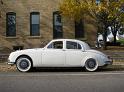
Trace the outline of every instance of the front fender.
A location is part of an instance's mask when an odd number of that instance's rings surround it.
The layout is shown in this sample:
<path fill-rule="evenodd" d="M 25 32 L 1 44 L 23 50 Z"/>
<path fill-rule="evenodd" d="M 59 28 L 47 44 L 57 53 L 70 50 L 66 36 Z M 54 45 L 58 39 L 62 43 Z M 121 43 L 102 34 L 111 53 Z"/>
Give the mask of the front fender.
<path fill-rule="evenodd" d="M 22 55 L 23 55 L 25 54 L 18 51 L 16 51 L 11 53 L 10 54 L 8 60 L 8 64 L 15 64 L 18 57 Z"/>

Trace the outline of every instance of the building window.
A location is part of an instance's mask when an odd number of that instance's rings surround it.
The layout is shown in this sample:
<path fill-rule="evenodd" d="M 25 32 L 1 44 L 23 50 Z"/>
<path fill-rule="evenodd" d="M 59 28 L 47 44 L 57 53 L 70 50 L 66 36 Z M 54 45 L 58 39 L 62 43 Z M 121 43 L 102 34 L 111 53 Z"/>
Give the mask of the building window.
<path fill-rule="evenodd" d="M 120 12 L 124 13 L 124 5 L 122 5 L 120 9 Z"/>
<path fill-rule="evenodd" d="M 62 21 L 61 16 L 59 12 L 60 11 L 55 11 L 57 12 L 53 12 L 53 36 L 54 40 L 56 38 L 63 38 L 63 34 Z"/>
<path fill-rule="evenodd" d="M 8 37 L 12 37 L 16 36 L 16 13 L 12 12 L 8 12 L 6 15 L 6 36 Z"/>
<path fill-rule="evenodd" d="M 30 36 L 40 36 L 40 13 L 38 12 L 34 12 L 30 13 Z"/>
<path fill-rule="evenodd" d="M 84 28 L 82 20 L 81 20 L 77 22 L 75 20 L 75 38 L 84 38 Z"/>
<path fill-rule="evenodd" d="M 96 0 L 96 4 L 99 5 L 100 4 L 100 0 Z"/>

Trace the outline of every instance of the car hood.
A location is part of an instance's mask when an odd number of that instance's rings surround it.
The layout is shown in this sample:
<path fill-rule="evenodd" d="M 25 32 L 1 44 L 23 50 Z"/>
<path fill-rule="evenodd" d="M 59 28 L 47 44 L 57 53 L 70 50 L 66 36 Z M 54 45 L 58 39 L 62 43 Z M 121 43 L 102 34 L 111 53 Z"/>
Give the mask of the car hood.
<path fill-rule="evenodd" d="M 106 55 L 102 52 L 96 50 L 90 49 L 91 50 L 86 50 L 86 52 L 89 52 L 99 54 L 104 56 L 107 57 L 107 55 Z"/>
<path fill-rule="evenodd" d="M 30 52 L 38 50 L 43 50 L 43 48 L 35 48 L 33 49 L 27 49 L 14 51 L 15 53 L 22 52 Z"/>

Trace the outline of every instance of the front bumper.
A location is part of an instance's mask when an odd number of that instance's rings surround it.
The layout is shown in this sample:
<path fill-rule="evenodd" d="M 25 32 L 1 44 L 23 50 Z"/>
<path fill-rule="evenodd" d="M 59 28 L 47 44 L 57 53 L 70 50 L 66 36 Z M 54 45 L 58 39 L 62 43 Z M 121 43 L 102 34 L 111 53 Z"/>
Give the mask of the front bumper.
<path fill-rule="evenodd" d="M 15 63 L 16 62 L 11 62 L 8 58 L 8 60 L 7 64 L 10 65 L 14 65 Z"/>
<path fill-rule="evenodd" d="M 16 64 L 13 62 L 7 62 L 7 64 L 12 65 Z"/>

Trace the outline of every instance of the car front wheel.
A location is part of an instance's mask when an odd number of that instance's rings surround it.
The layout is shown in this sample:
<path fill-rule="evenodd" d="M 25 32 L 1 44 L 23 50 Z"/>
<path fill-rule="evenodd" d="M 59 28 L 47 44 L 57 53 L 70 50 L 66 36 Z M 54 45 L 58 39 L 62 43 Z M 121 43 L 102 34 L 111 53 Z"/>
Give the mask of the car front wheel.
<path fill-rule="evenodd" d="M 86 70 L 90 72 L 95 71 L 98 69 L 98 64 L 96 60 L 91 58 L 87 60 L 85 64 L 85 66 Z"/>
<path fill-rule="evenodd" d="M 21 58 L 17 59 L 16 66 L 19 71 L 24 72 L 28 72 L 32 67 L 31 60 L 29 58 L 25 57 L 19 57 Z"/>

